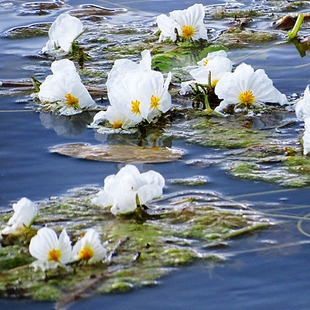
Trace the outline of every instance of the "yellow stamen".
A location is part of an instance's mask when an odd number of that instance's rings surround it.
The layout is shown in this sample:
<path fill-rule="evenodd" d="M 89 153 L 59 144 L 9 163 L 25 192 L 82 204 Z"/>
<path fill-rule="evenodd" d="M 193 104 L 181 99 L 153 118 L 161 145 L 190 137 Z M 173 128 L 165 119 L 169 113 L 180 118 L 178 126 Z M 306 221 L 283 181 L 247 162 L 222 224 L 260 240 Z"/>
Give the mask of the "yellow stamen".
<path fill-rule="evenodd" d="M 246 104 L 250 104 L 254 102 L 255 98 L 255 97 L 252 92 L 253 91 L 246 91 L 244 92 L 239 95 L 239 99 L 240 103 Z"/>
<path fill-rule="evenodd" d="M 89 246 L 85 246 L 79 253 L 79 259 L 82 260 L 88 260 L 94 256 L 94 252 Z"/>
<path fill-rule="evenodd" d="M 158 108 L 160 99 L 159 97 L 154 97 L 156 96 L 152 95 L 151 100 L 151 108 L 155 109 Z"/>
<path fill-rule="evenodd" d="M 208 62 L 208 60 L 206 58 L 203 63 L 204 66 L 207 66 Z"/>
<path fill-rule="evenodd" d="M 72 95 L 68 93 L 68 94 L 65 95 L 67 105 L 71 106 L 72 107 L 77 107 L 79 102 L 78 98 L 77 98 Z"/>
<path fill-rule="evenodd" d="M 137 100 L 135 101 L 131 101 L 132 107 L 131 109 L 132 113 L 139 114 L 141 114 L 139 107 L 141 103 L 141 102 Z"/>
<path fill-rule="evenodd" d="M 61 251 L 57 249 L 53 249 L 49 251 L 48 256 L 48 260 L 51 261 L 59 262 L 59 260 L 61 256 Z"/>
<path fill-rule="evenodd" d="M 190 39 L 194 34 L 194 28 L 191 26 L 185 26 L 185 24 L 182 28 L 182 36 L 187 39 Z"/>
<path fill-rule="evenodd" d="M 112 128 L 117 129 L 121 128 L 123 124 L 121 121 L 114 121 L 113 125 L 112 123 Z"/>

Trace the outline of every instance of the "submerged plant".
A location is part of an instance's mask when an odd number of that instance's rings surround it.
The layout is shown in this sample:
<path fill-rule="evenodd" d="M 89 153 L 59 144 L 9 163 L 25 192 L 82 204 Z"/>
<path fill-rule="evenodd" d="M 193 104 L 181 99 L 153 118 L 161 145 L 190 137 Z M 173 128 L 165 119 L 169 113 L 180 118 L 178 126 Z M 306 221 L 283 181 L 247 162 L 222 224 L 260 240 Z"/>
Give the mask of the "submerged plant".
<path fill-rule="evenodd" d="M 32 256 L 37 259 L 37 260 L 32 263 L 32 265 L 35 269 L 40 268 L 44 270 L 52 268 L 56 268 L 60 264 L 66 264 L 71 261 L 72 253 L 71 242 L 69 237 L 65 229 L 60 233 L 59 240 L 56 233 L 52 228 L 44 227 L 39 229 L 36 236 L 31 239 L 29 247 L 29 251 Z"/>
<path fill-rule="evenodd" d="M 161 32 L 159 40 L 160 41 L 168 39 L 175 41 L 179 38 L 186 40 L 192 40 L 207 39 L 207 32 L 203 20 L 205 15 L 204 8 L 202 4 L 194 4 L 194 5 L 184 10 L 177 10 L 170 12 L 169 16 L 162 14 L 157 17 L 157 23 L 159 28 Z"/>
<path fill-rule="evenodd" d="M 165 182 L 164 178 L 159 173 L 152 170 L 140 174 L 139 170 L 134 165 L 126 165 L 115 175 L 111 175 L 105 178 L 104 183 L 104 188 L 92 200 L 93 204 L 103 207 L 111 207 L 111 212 L 116 215 L 129 213 L 135 211 L 139 205 L 142 205 L 155 198 L 161 196 Z"/>
<path fill-rule="evenodd" d="M 81 113 L 83 109 L 95 107 L 96 105 L 86 88 L 83 84 L 73 62 L 67 59 L 56 61 L 54 61 L 51 66 L 52 75 L 47 76 L 44 82 L 40 86 L 40 90 L 38 94 L 38 99 L 42 102 L 43 106 L 46 110 L 52 110 L 59 111 L 60 114 L 67 115 L 71 115 Z"/>
<path fill-rule="evenodd" d="M 49 30 L 49 40 L 46 44 L 42 51 L 44 53 L 50 53 L 55 51 L 60 50 L 68 54 L 72 49 L 72 45 L 77 38 L 82 34 L 83 30 L 83 24 L 78 18 L 71 16 L 67 13 L 63 13 L 54 21 Z"/>
<path fill-rule="evenodd" d="M 6 227 L 2 230 L 1 235 L 19 235 L 23 233 L 29 229 L 37 216 L 38 208 L 36 204 L 27 198 L 23 196 L 18 202 L 13 204 L 14 215 L 9 219 Z"/>

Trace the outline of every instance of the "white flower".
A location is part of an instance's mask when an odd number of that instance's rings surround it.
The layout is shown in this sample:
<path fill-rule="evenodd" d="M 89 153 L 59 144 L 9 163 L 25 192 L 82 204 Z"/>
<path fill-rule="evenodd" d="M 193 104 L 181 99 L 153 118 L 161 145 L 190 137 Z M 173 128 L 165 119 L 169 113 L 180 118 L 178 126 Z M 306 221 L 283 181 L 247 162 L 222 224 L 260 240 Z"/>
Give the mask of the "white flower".
<path fill-rule="evenodd" d="M 215 87 L 218 82 L 223 75 L 223 74 L 227 72 L 231 72 L 232 68 L 232 62 L 227 56 L 226 52 L 224 50 L 220 50 L 220 51 L 209 53 L 207 57 L 198 62 L 199 68 L 194 69 L 189 72 L 194 79 L 193 81 L 181 82 L 181 89 L 180 94 L 183 95 L 192 91 L 191 85 L 192 86 L 197 83 L 197 84 L 208 85 L 209 83 L 209 74 L 211 81 L 211 86 Z"/>
<path fill-rule="evenodd" d="M 51 71 L 52 69 L 53 74 L 46 77 L 45 81 L 40 85 L 40 89 L 38 96 L 41 102 L 51 109 L 59 110 L 60 113 L 66 115 L 71 115 L 82 112 L 82 109 L 94 107 L 95 103 L 85 87 L 82 83 L 79 75 L 77 72 L 73 62 L 67 59 L 52 62 Z"/>
<path fill-rule="evenodd" d="M 310 118 L 310 95 L 309 86 L 308 84 L 304 92 L 304 95 L 303 99 L 299 100 L 296 105 L 295 109 L 296 115 L 299 120 L 303 120 L 306 118 Z"/>
<path fill-rule="evenodd" d="M 162 195 L 162 191 L 165 184 L 164 178 L 158 173 L 152 170 L 141 174 L 135 166 L 131 165 L 127 165 L 121 169 L 116 175 L 111 175 L 105 178 L 104 183 L 104 188 L 91 200 L 95 204 L 104 207 L 112 206 L 111 211 L 114 214 L 123 214 L 131 212 L 136 209 L 138 204 L 142 205 L 153 199 Z"/>
<path fill-rule="evenodd" d="M 72 252 L 72 260 L 75 261 L 81 260 L 90 264 L 103 260 L 107 253 L 106 249 L 102 244 L 100 240 L 99 235 L 94 229 L 89 229 L 83 237 L 77 241 L 77 242 L 74 246 Z"/>
<path fill-rule="evenodd" d="M 310 117 L 308 117 L 304 119 L 305 125 L 305 129 L 302 140 L 303 140 L 303 154 L 306 155 L 310 153 Z"/>
<path fill-rule="evenodd" d="M 72 253 L 71 242 L 69 237 L 65 229 L 60 233 L 59 240 L 56 233 L 54 230 L 47 227 L 45 227 L 38 230 L 37 235 L 32 238 L 30 242 L 29 248 L 30 254 L 38 260 L 32 263 L 35 268 L 39 267 L 43 269 L 43 270 L 56 267 L 60 264 L 66 264 L 71 261 Z"/>
<path fill-rule="evenodd" d="M 108 75 L 107 85 L 108 84 L 112 82 L 110 81 L 114 79 L 114 78 L 118 79 L 125 73 L 137 71 L 137 72 L 142 71 L 149 71 L 151 70 L 152 60 L 150 51 L 146 50 L 145 50 L 141 52 L 141 61 L 138 63 L 131 61 L 133 60 L 125 59 L 119 59 L 115 60 L 114 64 L 111 70 Z"/>
<path fill-rule="evenodd" d="M 72 44 L 75 40 L 83 31 L 83 25 L 81 21 L 77 18 L 73 17 L 66 13 L 62 13 L 64 14 L 59 15 L 57 19 L 54 21 L 49 30 L 49 36 L 50 40 L 46 44 L 46 45 L 42 50 L 42 52 L 48 52 L 57 49 L 61 48 L 64 52 L 69 53 L 71 49 Z"/>
<path fill-rule="evenodd" d="M 176 32 L 177 25 L 178 26 L 175 20 L 170 16 L 164 15 L 166 14 L 161 14 L 156 19 L 159 30 L 160 28 L 161 34 L 160 32 L 159 42 L 161 42 L 167 39 L 169 39 L 173 41 L 173 42 L 176 41 L 177 37 Z"/>
<path fill-rule="evenodd" d="M 263 69 L 259 69 L 254 72 L 254 69 L 249 65 L 242 63 L 237 67 L 233 73 L 228 72 L 224 73 L 216 85 L 215 92 L 219 99 L 224 99 L 215 110 L 220 112 L 229 105 L 234 105 L 238 104 L 251 105 L 259 107 L 264 105 L 266 103 L 278 103 L 282 105 L 287 103 L 287 99 L 285 95 L 280 93 L 273 85 L 273 82 L 268 77 Z"/>
<path fill-rule="evenodd" d="M 204 9 L 202 4 L 194 4 L 194 5 L 184 10 L 177 10 L 170 12 L 170 16 L 161 15 L 157 17 L 157 21 L 159 29 L 161 30 L 160 41 L 169 38 L 173 41 L 177 40 L 176 39 L 175 28 L 177 31 L 179 36 L 185 39 L 199 40 L 200 39 L 207 39 L 207 32 L 203 21 L 205 14 Z"/>
<path fill-rule="evenodd" d="M 37 215 L 38 209 L 37 205 L 30 200 L 24 197 L 17 201 L 19 202 L 13 204 L 13 208 L 14 212 L 13 216 L 10 218 L 7 224 L 7 227 L 4 228 L 1 233 L 4 235 L 12 234 L 15 235 L 21 234 L 30 228 L 34 220 Z"/>
<path fill-rule="evenodd" d="M 120 60 L 116 61 L 108 77 L 107 84 L 108 96 L 111 106 L 105 115 L 114 128 L 122 128 L 126 129 L 134 126 L 144 120 L 152 121 L 157 116 L 168 111 L 171 106 L 171 98 L 168 89 L 171 79 L 171 73 L 169 73 L 165 82 L 162 73 L 157 71 L 151 70 L 151 56 L 149 51 L 142 52 L 142 61 L 138 64 L 128 60 Z"/>

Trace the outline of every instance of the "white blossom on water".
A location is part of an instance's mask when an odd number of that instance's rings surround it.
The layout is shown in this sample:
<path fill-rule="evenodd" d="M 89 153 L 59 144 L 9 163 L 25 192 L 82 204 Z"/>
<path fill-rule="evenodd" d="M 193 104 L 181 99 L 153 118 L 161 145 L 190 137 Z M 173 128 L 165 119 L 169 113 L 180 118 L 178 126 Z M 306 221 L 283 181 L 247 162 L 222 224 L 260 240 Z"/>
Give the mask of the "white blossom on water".
<path fill-rule="evenodd" d="M 104 183 L 104 188 L 92 199 L 92 203 L 104 207 L 111 207 L 111 212 L 114 214 L 124 214 L 135 211 L 138 205 L 142 205 L 153 199 L 161 196 L 162 194 L 165 181 L 161 174 L 152 170 L 141 174 L 136 167 L 132 165 L 127 165 L 121 169 L 116 175 L 110 175 L 105 178 Z"/>
<path fill-rule="evenodd" d="M 304 155 L 308 155 L 310 152 L 310 117 L 308 117 L 304 119 L 305 125 L 305 129 L 302 140 L 303 140 L 303 153 Z"/>
<path fill-rule="evenodd" d="M 296 115 L 299 120 L 303 120 L 306 118 L 310 118 L 310 95 L 309 86 L 308 84 L 304 92 L 304 97 L 297 102 L 295 109 Z"/>
<path fill-rule="evenodd" d="M 12 234 L 13 235 L 18 235 L 23 233 L 28 230 L 31 226 L 37 215 L 38 209 L 37 204 L 25 197 L 22 197 L 18 202 L 13 204 L 14 215 L 9 219 L 6 227 L 2 230 L 1 234 L 4 235 Z"/>
<path fill-rule="evenodd" d="M 223 50 L 219 50 L 221 51 L 213 52 L 209 53 L 207 57 L 203 58 L 202 60 L 198 62 L 198 68 L 189 71 L 190 75 L 194 78 L 194 80 L 183 82 L 181 84 L 181 89 L 180 94 L 184 95 L 192 92 L 192 87 L 195 87 L 195 84 L 208 85 L 211 81 L 211 87 L 215 87 L 218 82 L 223 75 L 223 74 L 227 72 L 231 72 L 232 68 L 232 61 L 227 57 L 227 53 Z"/>
<path fill-rule="evenodd" d="M 177 10 L 170 12 L 169 16 L 162 14 L 157 17 L 157 21 L 158 27 L 161 32 L 159 40 L 160 41 L 167 39 L 169 39 L 173 41 L 177 41 L 176 31 L 180 38 L 187 39 L 196 40 L 203 39 L 207 39 L 207 31 L 203 21 L 205 15 L 204 8 L 202 4 L 195 4 L 184 10 Z"/>
<path fill-rule="evenodd" d="M 54 21 L 49 30 L 49 40 L 46 44 L 42 51 L 48 53 L 60 49 L 66 53 L 69 53 L 71 50 L 72 44 L 76 39 L 83 31 L 83 24 L 78 18 L 71 16 L 66 13 L 62 13 L 64 14 L 59 15 L 55 21 Z"/>
<path fill-rule="evenodd" d="M 248 106 L 262 107 L 267 103 L 276 103 L 283 105 L 287 103 L 287 99 L 285 95 L 280 93 L 273 85 L 272 80 L 268 77 L 263 69 L 254 70 L 251 66 L 244 63 L 241 63 L 232 73 L 228 72 L 224 73 L 216 85 L 215 92 L 219 99 L 224 99 L 215 110 L 220 112 L 228 106 L 233 105 L 242 104 Z"/>
<path fill-rule="evenodd" d="M 65 229 L 60 233 L 59 239 L 56 233 L 52 228 L 44 227 L 39 229 L 36 236 L 31 239 L 29 247 L 29 251 L 32 256 L 38 260 L 32 263 L 33 268 L 41 268 L 44 270 L 52 268 L 56 268 L 59 264 L 66 264 L 70 262 L 72 257 L 72 251 L 71 242 L 69 237 Z"/>
<path fill-rule="evenodd" d="M 64 115 L 73 115 L 82 112 L 83 109 L 94 107 L 97 106 L 84 85 L 83 85 L 73 62 L 67 59 L 54 61 L 51 66 L 52 75 L 47 76 L 44 82 L 40 86 L 40 90 L 38 94 L 39 99 L 45 107 L 47 109 L 55 110 Z"/>
<path fill-rule="evenodd" d="M 82 261 L 91 264 L 101 261 L 105 258 L 107 254 L 107 250 L 102 244 L 100 240 L 98 232 L 91 228 L 87 230 L 86 234 L 80 239 L 77 242 L 74 246 L 72 252 L 72 261 Z"/>
<path fill-rule="evenodd" d="M 149 51 L 143 51 L 141 63 L 136 63 L 127 59 L 116 61 L 108 76 L 107 84 L 108 96 L 110 105 L 105 113 L 99 112 L 101 114 L 95 115 L 94 120 L 101 118 L 109 121 L 112 128 L 119 129 L 117 128 L 127 129 L 135 126 L 145 120 L 149 122 L 153 121 L 155 117 L 159 116 L 163 113 L 167 112 L 172 106 L 171 97 L 168 90 L 171 79 L 171 73 L 168 73 L 166 80 L 161 72 L 155 71 L 151 69 L 151 55 Z"/>

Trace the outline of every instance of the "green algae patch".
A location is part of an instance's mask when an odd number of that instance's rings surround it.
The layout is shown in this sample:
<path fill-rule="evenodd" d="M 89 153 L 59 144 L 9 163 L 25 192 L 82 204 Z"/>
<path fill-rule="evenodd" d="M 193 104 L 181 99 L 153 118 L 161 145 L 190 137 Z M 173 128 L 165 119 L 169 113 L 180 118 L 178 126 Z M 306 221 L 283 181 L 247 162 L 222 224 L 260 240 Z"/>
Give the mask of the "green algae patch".
<path fill-rule="evenodd" d="M 186 265 L 198 260 L 212 261 L 222 261 L 223 257 L 215 253 L 216 244 L 221 244 L 222 240 L 263 227 L 269 227 L 273 223 L 242 204 L 226 199 L 212 192 L 190 193 L 170 196 L 157 200 L 156 204 L 144 207 L 144 221 L 139 221 L 133 216 L 113 216 L 110 211 L 90 204 L 90 199 L 98 192 L 97 188 L 90 187 L 76 189 L 67 196 L 53 198 L 39 203 L 39 215 L 30 233 L 23 237 L 3 237 L 1 241 L 0 256 L 0 293 L 1 297 L 20 298 L 29 298 L 40 301 L 57 301 L 56 307 L 60 308 L 69 304 L 80 298 L 98 294 L 126 292 L 134 288 L 150 285 L 155 285 L 160 278 L 176 268 Z M 93 227 L 99 232 L 101 240 L 105 245 L 108 251 L 106 259 L 93 265 L 86 265 L 75 262 L 58 268 L 44 271 L 40 269 L 34 270 L 31 264 L 34 260 L 28 250 L 30 238 L 45 224 L 59 232 L 65 227 L 70 235 L 73 245 L 79 237 L 88 228 Z M 0 214 L 0 220 L 1 226 L 5 225 L 6 214 Z M 212 253 L 205 250 L 212 243 Z"/>
<path fill-rule="evenodd" d="M 26 39 L 44 36 L 47 36 L 50 25 L 51 24 L 34 24 L 30 25 L 21 27 L 16 27 L 6 31 L 4 34 L 5 34 L 6 38 L 11 39 Z"/>
<path fill-rule="evenodd" d="M 181 139 L 187 142 L 197 144 L 208 147 L 219 147 L 223 150 L 220 156 L 215 159 L 211 160 L 209 164 L 216 164 L 222 167 L 231 175 L 238 178 L 264 181 L 278 184 L 283 186 L 298 187 L 308 186 L 310 183 L 310 165 L 309 156 L 302 156 L 302 148 L 295 134 L 295 122 L 291 120 L 291 116 L 288 112 L 270 111 L 260 116 L 250 117 L 246 115 L 238 114 L 223 118 L 209 116 L 203 110 L 183 109 L 183 118 L 179 117 L 176 122 L 173 121 L 166 126 L 163 135 L 175 139 Z M 286 136 L 295 137 L 289 139 Z M 190 161 L 189 164 L 196 164 Z M 265 124 L 269 124 L 267 128 Z"/>
<path fill-rule="evenodd" d="M 232 27 L 226 31 L 224 31 L 218 40 L 218 44 L 220 44 L 229 48 L 240 48 L 244 47 L 253 46 L 253 47 L 258 44 L 267 43 L 278 40 L 280 34 L 269 31 L 257 31 L 250 29 L 246 29 L 238 27 Z"/>

